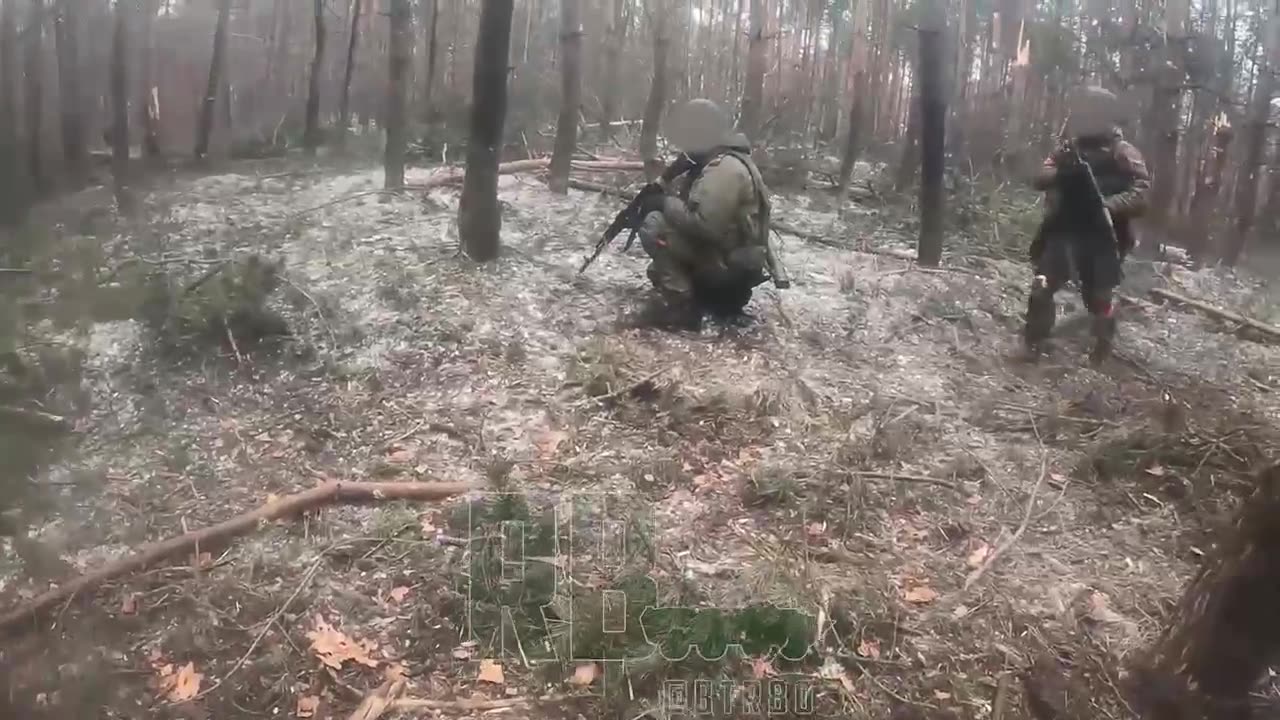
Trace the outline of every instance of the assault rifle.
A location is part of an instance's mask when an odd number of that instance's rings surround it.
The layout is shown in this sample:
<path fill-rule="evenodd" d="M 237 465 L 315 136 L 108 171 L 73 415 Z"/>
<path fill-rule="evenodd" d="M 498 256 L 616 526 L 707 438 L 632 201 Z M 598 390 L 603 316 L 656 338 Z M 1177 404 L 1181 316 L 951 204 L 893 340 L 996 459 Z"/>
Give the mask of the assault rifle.
<path fill-rule="evenodd" d="M 624 230 L 630 230 L 623 252 L 630 250 L 644 219 L 644 209 L 654 196 L 664 194 L 663 186 L 681 175 L 698 167 L 698 163 L 685 153 L 681 153 L 664 171 L 662 175 L 663 185 L 656 183 L 650 183 L 644 186 L 623 210 L 619 212 L 597 242 L 591 255 L 587 258 L 579 269 L 578 274 L 582 274 L 599 256 L 611 241 Z"/>
<path fill-rule="evenodd" d="M 1111 247 L 1118 255 L 1119 251 L 1118 238 L 1110 212 L 1106 208 L 1104 196 L 1092 168 L 1083 158 L 1076 143 L 1070 140 L 1066 140 L 1063 145 L 1063 150 L 1066 155 L 1079 170 L 1086 181 L 1085 187 L 1088 198 L 1089 211 L 1095 224 L 1104 231 Z"/>

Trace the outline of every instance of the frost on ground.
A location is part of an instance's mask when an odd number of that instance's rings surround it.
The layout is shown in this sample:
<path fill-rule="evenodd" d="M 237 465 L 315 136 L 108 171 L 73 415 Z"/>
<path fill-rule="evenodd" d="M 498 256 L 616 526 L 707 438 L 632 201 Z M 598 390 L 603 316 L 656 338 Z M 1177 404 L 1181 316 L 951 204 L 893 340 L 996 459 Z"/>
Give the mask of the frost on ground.
<path fill-rule="evenodd" d="M 104 588 L 93 603 L 72 603 L 47 627 L 0 651 L 18 702 L 38 713 L 103 702 L 119 716 L 190 714 L 194 704 L 214 718 L 259 714 L 343 717 L 390 667 L 407 674 L 406 696 L 443 700 L 481 696 L 512 701 L 531 716 L 636 717 L 676 701 L 664 679 L 777 680 L 813 691 L 818 708 L 871 719 L 904 702 L 986 718 L 1008 675 L 1049 654 L 1097 664 L 1092 704 L 1118 714 L 1120 667 L 1150 640 L 1252 471 L 1269 453 L 1279 353 L 1190 310 L 1144 302 L 1123 307 L 1121 356 L 1099 371 L 1083 367 L 1086 339 L 1070 296 L 1057 355 L 1036 366 L 1021 362 L 1017 342 L 1027 269 L 1013 261 L 956 253 L 935 271 L 872 250 L 909 247 L 910 225 L 894 205 L 853 205 L 838 219 L 827 196 L 778 197 L 774 215 L 827 241 L 781 237 L 794 288 L 757 291 L 746 327 L 710 327 L 698 336 L 630 328 L 625 320 L 645 297 L 644 258 L 618 241 L 581 277 L 575 271 L 620 203 L 588 192 L 552 195 L 535 176 L 502 177 L 504 257 L 480 267 L 457 254 L 455 189 L 384 196 L 374 171 L 235 173 L 180 181 L 151 195 L 155 228 L 126 231 L 106 244 L 108 264 L 134 256 L 179 267 L 253 252 L 285 262 L 275 304 L 295 334 L 277 353 L 236 359 L 228 346 L 179 363 L 156 354 L 139 320 L 114 320 L 64 334 L 38 322 L 32 332 L 83 346 L 88 400 L 77 447 L 43 477 L 52 505 L 29 535 L 65 564 L 62 574 L 38 575 L 24 562 L 3 561 L 6 604 L 158 539 L 216 522 L 324 479 L 429 479 L 474 481 L 478 491 L 452 504 L 334 507 Z M 1135 296 L 1158 284 L 1244 311 L 1272 307 L 1268 289 L 1222 272 L 1134 262 L 1128 282 Z M 815 647 L 804 659 L 769 653 L 792 637 Z M 203 679 L 164 680 L 189 662 Z M 195 681 L 197 699 L 166 705 Z M 672 609 L 718 609 L 720 619 Z M 502 564 L 516 545 L 524 562 Z M 715 659 L 733 641 L 744 651 Z"/>

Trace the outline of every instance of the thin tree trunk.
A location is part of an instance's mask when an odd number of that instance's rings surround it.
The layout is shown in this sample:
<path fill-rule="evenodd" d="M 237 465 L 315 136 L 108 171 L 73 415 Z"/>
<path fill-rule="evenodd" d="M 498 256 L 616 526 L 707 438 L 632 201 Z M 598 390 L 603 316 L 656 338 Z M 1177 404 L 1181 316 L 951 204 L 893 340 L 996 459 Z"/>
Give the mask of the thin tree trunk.
<path fill-rule="evenodd" d="M 440 0 L 431 0 L 431 10 L 427 42 L 427 56 L 425 85 L 423 102 L 424 106 L 423 121 L 429 124 L 434 121 L 434 88 L 438 51 L 438 28 Z"/>
<path fill-rule="evenodd" d="M 159 110 L 158 101 L 158 93 L 154 81 L 153 68 L 155 48 L 154 43 L 154 19 L 158 11 L 157 0 L 142 0 L 140 7 L 143 16 L 141 20 L 141 38 L 142 50 L 139 68 L 139 84 L 140 94 L 137 107 L 138 123 L 142 133 L 141 142 L 143 157 L 153 161 L 159 158 L 161 154 L 158 133 Z"/>
<path fill-rule="evenodd" d="M 1226 118 L 1223 114 L 1215 124 L 1212 146 L 1206 159 L 1204 170 L 1200 177 L 1191 204 L 1187 235 L 1184 239 L 1184 245 L 1195 262 L 1202 262 L 1212 254 L 1209 235 L 1211 211 L 1216 207 L 1228 158 L 1228 153 L 1233 136 L 1233 130 L 1226 122 Z"/>
<path fill-rule="evenodd" d="M 18 55 L 15 17 L 17 0 L 3 0 L 3 6 L 0 10 L 0 224 L 9 226 L 19 223 L 26 203 L 19 156 L 19 141 L 17 129 Z"/>
<path fill-rule="evenodd" d="M 1254 88 L 1250 104 L 1248 122 L 1244 135 L 1244 147 L 1235 187 L 1235 227 L 1222 259 L 1229 266 L 1234 266 L 1240 258 L 1254 225 L 1257 202 L 1258 178 L 1265 151 L 1266 132 L 1275 82 L 1273 70 L 1277 67 L 1277 52 L 1280 48 L 1280 15 L 1269 11 L 1265 25 L 1265 41 L 1262 60 L 1259 64 L 1259 76 Z"/>
<path fill-rule="evenodd" d="M 553 154 L 550 162 L 548 184 L 551 191 L 558 194 L 567 194 L 571 158 L 576 150 L 581 99 L 582 68 L 581 63 L 583 33 L 580 20 L 580 0 L 561 0 L 561 46 L 562 95 Z"/>
<path fill-rule="evenodd" d="M 902 138 L 900 161 L 895 175 L 894 190 L 901 192 L 911 185 L 920 166 L 921 158 L 921 130 L 922 126 L 920 85 L 918 81 L 909 101 L 908 116 L 905 133 Z M 893 117 L 893 122 L 897 124 L 897 118 Z M 921 40 L 925 39 L 922 33 Z"/>
<path fill-rule="evenodd" d="M 497 258 L 500 248 L 501 214 L 497 196 L 498 172 L 508 100 L 507 95 L 508 60 L 514 0 L 481 0 L 473 76 L 473 98 L 465 175 L 459 205 L 459 233 L 463 250 L 471 259 L 482 262 Z"/>
<path fill-rule="evenodd" d="M 406 122 L 406 99 L 408 75 L 412 58 L 412 17 L 409 0 L 390 0 L 389 78 L 385 107 L 385 119 L 384 188 L 389 189 L 401 189 L 404 184 L 405 150 L 407 141 Z"/>
<path fill-rule="evenodd" d="M 128 9 L 131 3 L 124 0 L 118 0 L 115 5 L 115 17 L 111 56 L 110 81 L 112 101 L 112 164 L 113 188 L 118 210 L 121 215 L 131 215 L 135 209 L 128 182 L 130 145 L 129 140 L 127 63 L 128 53 Z"/>
<path fill-rule="evenodd" d="M 639 144 L 639 151 L 646 168 L 646 174 L 650 180 L 656 179 L 662 172 L 662 163 L 657 154 L 657 136 L 667 100 L 667 50 L 669 43 L 667 32 L 667 10 L 670 6 L 663 2 L 658 2 L 653 10 L 653 74 L 649 96 L 645 107 Z"/>
<path fill-rule="evenodd" d="M 740 128 L 754 144 L 760 142 L 762 129 L 761 125 L 764 102 L 764 77 L 766 69 L 767 42 L 764 35 L 767 11 L 764 0 L 750 0 L 750 31 L 744 92 L 742 98 Z"/>
<path fill-rule="evenodd" d="M 601 141 L 609 142 L 614 138 L 613 122 L 617 117 L 617 110 L 621 56 L 627 33 L 625 9 L 626 0 L 612 0 L 613 13 L 610 19 L 604 51 L 605 56 L 604 61 L 603 86 L 601 90 L 602 116 L 600 126 Z"/>
<path fill-rule="evenodd" d="M 362 0 L 353 0 L 351 8 L 351 16 L 343 81 L 340 99 L 339 115 L 336 141 L 339 148 L 345 147 L 350 123 L 350 96 L 351 84 L 356 62 L 356 54 L 359 37 L 359 23 L 362 11 Z"/>
<path fill-rule="evenodd" d="M 226 51 L 226 38 L 232 0 L 219 0 L 217 18 L 213 40 L 213 47 L 205 94 L 203 98 L 198 122 L 196 144 L 194 153 L 197 160 L 203 160 L 208 154 L 217 100 L 222 81 L 223 68 Z"/>
<path fill-rule="evenodd" d="M 736 10 L 732 50 L 730 77 L 728 85 L 728 98 L 737 97 L 739 92 L 739 75 L 741 63 L 741 56 L 742 17 L 746 0 L 736 0 Z"/>
<path fill-rule="evenodd" d="M 848 123 L 848 130 L 842 155 L 838 181 L 838 193 L 839 201 L 837 206 L 842 212 L 854 170 L 861 150 L 860 145 L 865 123 L 866 110 L 864 100 L 866 93 L 867 80 L 865 71 L 861 70 L 856 72 Z"/>
<path fill-rule="evenodd" d="M 80 83 L 81 74 L 79 44 L 79 22 L 86 9 L 80 0 L 62 0 L 53 19 L 58 71 L 60 111 L 60 120 L 64 161 L 67 173 L 77 181 L 82 180 L 88 168 L 88 160 L 84 129 Z"/>
<path fill-rule="evenodd" d="M 1186 0 L 1170 0 L 1166 6 L 1166 32 L 1160 48 L 1155 54 L 1156 73 L 1147 125 L 1150 131 L 1149 140 L 1152 176 L 1151 207 L 1147 215 L 1148 237 L 1153 237 L 1156 241 L 1142 243 L 1139 247 L 1144 255 L 1153 258 L 1158 248 L 1166 239 L 1170 219 L 1169 215 L 1177 189 L 1177 164 L 1182 86 L 1185 74 L 1177 67 L 1176 49 L 1184 38 L 1189 7 Z"/>
<path fill-rule="evenodd" d="M 309 154 L 314 154 L 320 142 L 319 112 L 320 108 L 320 87 L 326 41 L 326 33 L 324 19 L 324 0 L 314 0 L 314 53 L 310 69 L 308 93 L 305 110 L 304 149 Z"/>
<path fill-rule="evenodd" d="M 46 178 L 43 163 L 42 145 L 43 111 L 43 27 L 44 23 L 43 0 L 31 0 L 28 24 L 22 29 L 26 39 L 25 84 L 25 108 L 27 116 L 27 159 L 28 173 L 36 194 L 41 194 L 45 188 Z"/>
<path fill-rule="evenodd" d="M 919 35 L 919 71 L 915 80 L 919 87 L 921 166 L 920 208 L 921 222 L 916 261 L 925 266 L 939 266 L 943 248 L 943 177 L 947 110 L 944 77 L 944 56 L 943 37 L 945 26 L 945 7 L 942 0 L 933 0 L 925 5 Z"/>

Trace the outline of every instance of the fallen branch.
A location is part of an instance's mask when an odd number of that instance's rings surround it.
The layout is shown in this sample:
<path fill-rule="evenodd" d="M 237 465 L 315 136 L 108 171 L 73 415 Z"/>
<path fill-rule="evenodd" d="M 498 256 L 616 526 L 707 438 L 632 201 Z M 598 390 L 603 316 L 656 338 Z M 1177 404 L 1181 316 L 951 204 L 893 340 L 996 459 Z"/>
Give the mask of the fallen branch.
<path fill-rule="evenodd" d="M 924 476 L 908 475 L 889 472 L 857 471 L 846 471 L 847 476 L 869 479 L 885 480 L 898 482 L 928 484 L 946 488 L 959 492 L 962 488 L 956 483 L 946 480 Z"/>
<path fill-rule="evenodd" d="M 397 701 L 398 696 L 403 692 L 406 683 L 404 677 L 394 677 L 386 680 L 379 688 L 368 694 L 356 709 L 349 715 L 349 720 L 376 720 L 386 713 Z"/>
<path fill-rule="evenodd" d="M 1155 297 L 1180 303 L 1201 311 L 1206 314 L 1221 320 L 1232 322 L 1257 331 L 1275 340 L 1280 340 L 1280 328 L 1226 309 L 1220 308 L 1202 301 L 1162 288 L 1154 288 L 1149 291 Z"/>
<path fill-rule="evenodd" d="M 633 393 L 654 380 L 666 372 L 669 369 L 665 367 L 644 377 L 638 381 L 619 389 L 604 395 L 590 397 L 578 404 L 586 404 L 592 401 L 603 402 L 616 399 Z"/>
<path fill-rule="evenodd" d="M 965 581 L 963 589 L 967 590 L 983 576 L 1003 554 L 1007 552 L 1020 538 L 1027 528 L 1033 512 L 1038 493 L 1048 474 L 1048 460 L 1047 455 L 1042 461 L 1039 476 L 1029 496 L 1021 523 L 1012 535 L 998 546 L 984 561 L 979 567 L 972 571 Z"/>
<path fill-rule="evenodd" d="M 0 421 L 19 423 L 36 427 L 40 429 L 63 432 L 68 431 L 72 428 L 72 423 L 65 417 L 41 411 L 17 407 L 0 405 Z"/>
<path fill-rule="evenodd" d="M 330 482 L 306 491 L 283 497 L 218 524 L 145 546 L 133 554 L 67 582 L 34 598 L 15 609 L 0 615 L 0 633 L 14 631 L 21 623 L 32 621 L 41 614 L 83 592 L 94 588 L 106 582 L 146 568 L 164 559 L 192 552 L 197 547 L 206 549 L 248 532 L 264 524 L 287 516 L 296 515 L 325 505 L 393 500 L 437 501 L 463 493 L 474 487 L 466 483 Z"/>
<path fill-rule="evenodd" d="M 34 270 L 23 268 L 14 268 L 0 267 L 0 274 L 31 274 Z"/>
<path fill-rule="evenodd" d="M 396 700 L 390 705 L 397 710 L 433 709 L 444 710 L 471 711 L 482 711 L 513 708 L 522 706 L 535 702 L 553 702 L 562 703 L 571 698 L 560 696 L 554 696 L 546 698 L 513 698 L 497 699 L 475 698 L 452 700 L 442 700 L 407 698 Z M 355 720 L 356 716 L 352 716 L 351 720 Z"/>

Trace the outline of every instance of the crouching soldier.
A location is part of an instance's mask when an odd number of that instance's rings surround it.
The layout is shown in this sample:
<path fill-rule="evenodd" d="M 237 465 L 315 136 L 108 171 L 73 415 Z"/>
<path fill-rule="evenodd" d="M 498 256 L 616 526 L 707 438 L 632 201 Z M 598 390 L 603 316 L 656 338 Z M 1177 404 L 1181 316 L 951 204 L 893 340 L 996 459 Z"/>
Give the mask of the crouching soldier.
<path fill-rule="evenodd" d="M 1029 300 L 1024 334 L 1025 344 L 1033 357 L 1047 351 L 1056 313 L 1053 295 L 1074 276 L 1078 279 L 1082 298 L 1091 317 L 1093 344 L 1090 359 L 1096 365 L 1111 354 L 1117 324 L 1113 314 L 1113 294 L 1122 277 L 1122 262 L 1135 243 L 1131 221 L 1145 212 L 1150 180 L 1142 155 L 1133 145 L 1125 141 L 1116 123 L 1119 105 L 1115 95 L 1101 88 L 1091 87 L 1076 92 L 1070 101 L 1066 141 L 1044 163 L 1032 184 L 1045 194 L 1046 213 L 1029 251 L 1035 274 Z"/>
<path fill-rule="evenodd" d="M 646 310 L 647 322 L 665 327 L 697 330 L 705 313 L 726 318 L 741 314 L 755 287 L 771 277 L 778 288 L 788 287 L 787 281 L 769 243 L 770 195 L 751 156 L 747 137 L 734 131 L 729 117 L 714 102 L 698 98 L 675 110 L 668 122 L 669 140 L 683 153 L 657 184 L 661 190 L 650 195 L 638 236 L 651 261 L 646 273 L 661 298 Z"/>

